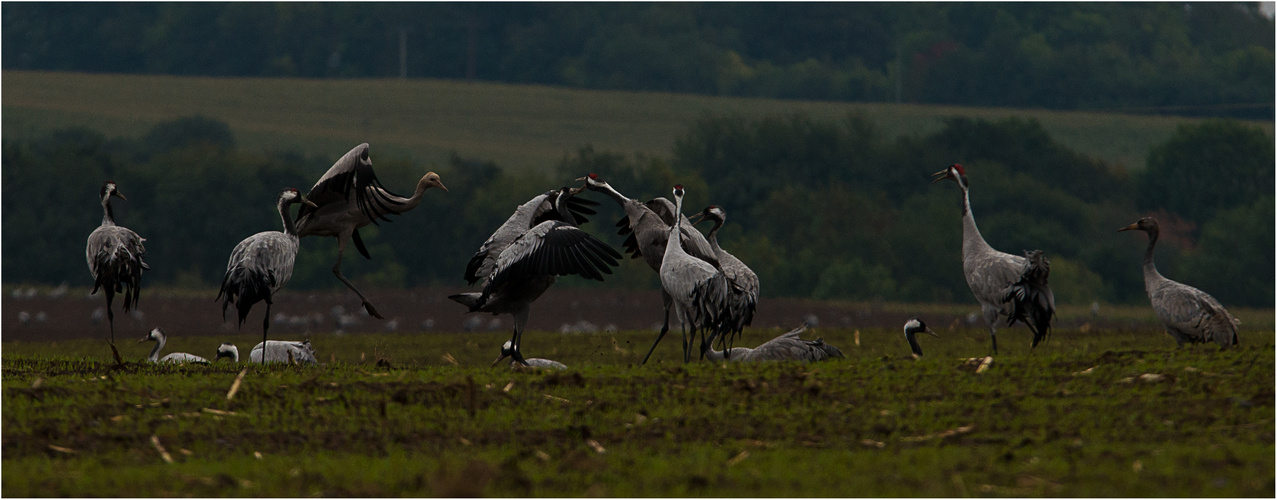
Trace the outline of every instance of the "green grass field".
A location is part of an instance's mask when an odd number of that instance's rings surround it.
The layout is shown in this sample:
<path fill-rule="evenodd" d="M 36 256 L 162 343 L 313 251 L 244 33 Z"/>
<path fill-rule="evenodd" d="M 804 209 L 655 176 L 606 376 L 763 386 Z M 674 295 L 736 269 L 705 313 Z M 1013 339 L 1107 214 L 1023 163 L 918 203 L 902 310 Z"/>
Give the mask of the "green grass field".
<path fill-rule="evenodd" d="M 1055 139 L 1083 153 L 1124 169 L 1142 170 L 1149 147 L 1165 141 L 1177 126 L 1192 119 L 1084 112 L 733 98 L 673 94 L 577 90 L 553 87 L 413 79 L 345 80 L 210 78 L 3 71 L 3 134 L 10 139 L 28 138 L 67 126 L 86 126 L 114 136 L 140 136 L 159 121 L 198 114 L 227 122 L 243 147 L 262 150 L 294 150 L 336 158 L 360 142 L 370 142 L 379 154 L 401 156 L 427 164 L 444 162 L 450 150 L 470 158 L 489 159 L 510 168 L 546 168 L 585 144 L 601 150 L 667 157 L 675 140 L 696 119 L 708 113 L 756 117 L 780 113 L 803 112 L 819 118 L 838 118 L 855 111 L 875 121 L 888 136 L 928 133 L 939 129 L 943 118 L 954 116 L 985 118 L 1036 117 Z M 1273 133 L 1272 122 L 1256 124 Z"/>
<path fill-rule="evenodd" d="M 987 354 L 987 337 L 982 329 L 937 327 L 942 339 L 922 338 L 926 358 L 912 360 L 898 330 L 810 330 L 843 350 L 848 358 L 812 364 L 678 364 L 678 339 L 666 340 L 648 366 L 636 366 L 654 333 L 567 334 L 528 332 L 525 352 L 570 364 L 565 372 L 514 371 L 489 365 L 506 333 L 357 334 L 313 336 L 323 367 L 190 366 L 110 365 L 103 341 L 3 344 L 3 496 L 748 496 L 1274 496 L 1274 345 L 1271 326 L 1243 332 L 1241 348 L 1176 347 L 1166 333 L 1142 325 L 1131 328 L 1060 330 L 1032 354 L 1022 328 L 1002 332 L 1001 354 L 981 373 L 966 359 Z M 212 338 L 175 338 L 166 351 L 211 351 Z M 119 344 L 127 360 L 144 358 L 151 344 Z M 780 332 L 750 330 L 739 345 L 755 345 Z M 242 369 L 246 375 L 232 399 L 227 394 Z M 246 351 L 255 334 L 232 338 Z"/>

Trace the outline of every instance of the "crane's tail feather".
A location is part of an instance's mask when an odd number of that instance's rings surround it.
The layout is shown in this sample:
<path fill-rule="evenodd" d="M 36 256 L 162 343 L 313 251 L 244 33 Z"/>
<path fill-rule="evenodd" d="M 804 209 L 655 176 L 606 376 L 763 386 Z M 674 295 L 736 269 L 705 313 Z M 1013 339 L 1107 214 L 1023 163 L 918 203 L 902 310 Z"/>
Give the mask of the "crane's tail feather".
<path fill-rule="evenodd" d="M 1049 335 L 1050 323 L 1055 314 L 1055 307 L 1053 293 L 1048 285 L 1050 268 L 1050 264 L 1042 250 L 1025 251 L 1026 262 L 1024 270 L 1018 280 L 1009 287 L 1003 297 L 1004 302 L 1011 303 L 1011 312 L 1007 318 L 1007 326 L 1012 325 L 1016 320 L 1026 324 L 1034 334 L 1032 348 L 1036 346 Z"/>

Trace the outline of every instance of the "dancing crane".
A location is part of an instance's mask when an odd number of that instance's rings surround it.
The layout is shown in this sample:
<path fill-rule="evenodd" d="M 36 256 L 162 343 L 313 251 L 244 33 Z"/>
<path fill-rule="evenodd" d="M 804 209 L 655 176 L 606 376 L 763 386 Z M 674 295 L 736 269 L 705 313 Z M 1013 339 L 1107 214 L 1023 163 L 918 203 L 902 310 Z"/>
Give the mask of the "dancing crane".
<path fill-rule="evenodd" d="M 89 235 L 86 248 L 86 258 L 90 272 L 95 281 L 91 294 L 95 294 L 100 288 L 104 291 L 106 302 L 106 314 L 110 324 L 111 346 L 118 363 L 120 358 L 114 344 L 114 335 L 112 303 L 116 293 L 123 293 L 123 309 L 127 312 L 136 307 L 140 291 L 140 283 L 143 270 L 149 270 L 149 266 L 144 262 L 146 251 L 143 244 L 145 240 L 132 230 L 116 224 L 110 202 L 112 196 L 128 201 L 126 197 L 119 192 L 115 181 L 105 181 L 100 190 L 100 200 L 104 213 L 100 226 Z"/>
<path fill-rule="evenodd" d="M 1241 322 L 1235 318 L 1212 296 L 1196 288 L 1167 279 L 1158 272 L 1154 263 L 1154 250 L 1160 231 L 1157 220 L 1152 217 L 1145 217 L 1118 231 L 1138 230 L 1146 232 L 1148 239 L 1143 265 L 1143 273 L 1146 290 L 1155 313 L 1164 324 L 1168 333 L 1172 335 L 1180 347 L 1185 343 L 1202 343 L 1214 341 L 1222 347 L 1238 344 L 1237 329 Z"/>
<path fill-rule="evenodd" d="M 338 258 L 332 270 L 336 277 L 360 297 L 363 306 L 374 318 L 385 319 L 367 299 L 340 271 L 342 255 L 348 243 L 353 241 L 357 250 L 366 258 L 371 258 L 357 230 L 371 223 L 378 224 L 377 220 L 390 221 L 387 215 L 404 213 L 418 206 L 426 189 L 436 187 L 448 191 L 436 173 L 430 171 L 420 179 L 412 196 L 405 198 L 385 189 L 375 175 L 369 155 L 369 146 L 364 142 L 341 157 L 317 182 L 305 197 L 313 202 L 313 207 L 302 206 L 297 215 L 296 224 L 298 237 L 317 235 L 335 237 L 338 241 Z"/>
<path fill-rule="evenodd" d="M 962 224 L 963 230 L 962 253 L 964 275 L 969 286 L 980 305 L 989 330 L 993 353 L 997 353 L 996 333 L 998 316 L 1006 316 L 1008 327 L 1018 320 L 1024 322 L 1034 334 L 1031 347 L 1035 348 L 1048 334 L 1055 308 L 1053 294 L 1048 285 L 1049 265 L 1041 251 L 1029 252 L 1029 257 L 1017 256 L 995 250 L 982 237 L 971 213 L 969 197 L 969 186 L 964 167 L 959 164 L 954 164 L 933 175 L 933 183 L 946 179 L 955 181 L 962 191 Z"/>
<path fill-rule="evenodd" d="M 263 342 L 266 342 L 273 294 L 284 286 L 291 277 L 298 248 L 298 236 L 289 212 L 290 205 L 297 203 L 314 206 L 308 199 L 293 188 L 284 188 L 277 197 L 277 209 L 281 217 L 284 228 L 282 232 L 266 231 L 255 234 L 240 242 L 232 251 L 219 293 L 215 301 L 221 300 L 224 321 L 227 307 L 233 300 L 237 308 L 240 328 L 252 307 L 258 301 L 266 301 L 266 310 L 263 322 Z"/>
<path fill-rule="evenodd" d="M 722 249 L 717 240 L 716 235 L 725 222 L 726 214 L 722 207 L 711 205 L 694 217 L 696 223 L 706 220 L 714 221 L 714 225 L 708 234 L 707 239 L 719 263 L 719 268 L 727 279 L 730 286 L 730 295 L 729 300 L 730 320 L 726 325 L 734 334 L 739 335 L 745 327 L 751 324 L 756 309 L 759 292 L 759 277 L 746 265 L 735 256 Z"/>
<path fill-rule="evenodd" d="M 531 303 L 541 296 L 556 280 L 556 276 L 576 275 L 601 281 L 617 264 L 622 255 L 576 226 L 586 221 L 583 215 L 596 213 L 587 207 L 598 203 L 575 197 L 583 188 L 564 188 L 540 194 L 516 208 L 515 213 L 485 241 L 466 266 L 465 279 L 471 284 L 482 281 L 482 291 L 450 295 L 450 299 L 468 307 L 470 312 L 514 315 L 514 327 L 510 356 L 519 364 L 528 365 L 520 351 L 522 334 L 528 318 Z"/>
<path fill-rule="evenodd" d="M 706 331 L 717 332 L 728 319 L 728 285 L 725 277 L 716 267 L 705 261 L 689 255 L 682 247 L 682 223 L 681 210 L 685 192 L 682 185 L 675 185 L 673 192 L 675 199 L 675 220 L 669 231 L 660 270 L 661 283 L 665 294 L 671 298 L 683 335 L 684 361 L 690 362 L 692 343 L 698 330 L 702 335 L 701 356 L 709 345 L 705 342 Z M 728 337 L 733 336 L 734 332 L 727 331 Z M 715 335 L 711 334 L 709 338 L 711 343 Z M 657 343 L 662 339 L 658 336 Z"/>

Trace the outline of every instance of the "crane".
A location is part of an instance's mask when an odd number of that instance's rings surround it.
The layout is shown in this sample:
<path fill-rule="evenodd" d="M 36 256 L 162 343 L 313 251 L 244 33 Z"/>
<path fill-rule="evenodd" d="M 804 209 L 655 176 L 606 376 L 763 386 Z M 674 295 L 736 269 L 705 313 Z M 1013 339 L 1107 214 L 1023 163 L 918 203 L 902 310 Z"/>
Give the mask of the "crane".
<path fill-rule="evenodd" d="M 482 291 L 454 294 L 448 298 L 468 307 L 470 312 L 514 315 L 514 327 L 510 356 L 519 364 L 528 365 L 520 351 L 522 334 L 528 318 L 531 303 L 541 296 L 555 281 L 557 276 L 576 275 L 600 281 L 617 265 L 621 255 L 604 243 L 576 226 L 586 221 L 583 215 L 597 213 L 588 207 L 598 203 L 574 196 L 585 188 L 564 188 L 540 194 L 516 208 L 515 212 L 484 242 L 468 263 L 464 277 L 471 284 L 482 281 Z"/>
<path fill-rule="evenodd" d="M 811 362 L 844 357 L 843 353 L 835 347 L 824 342 L 822 337 L 812 341 L 800 339 L 800 335 L 805 332 L 807 325 L 804 324 L 764 343 L 755 348 L 739 347 L 730 347 L 723 351 L 715 350 L 711 347 L 706 352 L 706 358 L 712 361 L 752 362 L 775 361 L 794 361 Z"/>
<path fill-rule="evenodd" d="M 566 365 L 560 362 L 552 360 L 540 358 L 528 358 L 524 359 L 526 365 L 519 365 L 513 358 L 514 350 L 512 341 L 506 341 L 501 348 L 501 354 L 492 364 L 493 367 L 508 357 L 512 358 L 509 364 L 511 368 L 516 368 L 519 366 L 526 366 L 534 368 L 562 370 L 567 369 Z"/>
<path fill-rule="evenodd" d="M 926 324 L 916 317 L 911 317 L 904 326 L 904 336 L 910 346 L 912 353 L 915 358 L 921 357 L 923 354 L 922 350 L 916 339 L 916 334 L 921 333 L 925 333 L 940 339 L 939 335 L 929 328 Z"/>
<path fill-rule="evenodd" d="M 595 172 L 576 180 L 585 182 L 587 188 L 607 195 L 619 204 L 627 215 L 617 223 L 620 235 L 629 235 L 623 244 L 626 253 L 633 258 L 642 258 L 654 272 L 659 273 L 670 229 L 675 221 L 675 205 L 661 196 L 645 203 L 622 195 Z M 683 248 L 689 255 L 707 262 L 717 268 L 719 263 L 710 244 L 703 235 L 693 229 L 691 223 L 680 214 L 679 219 L 688 223 L 680 230 Z M 644 365 L 669 329 L 669 313 L 673 304 L 671 297 L 662 289 L 664 315 L 661 329 L 656 340 L 642 361 Z"/>
<path fill-rule="evenodd" d="M 357 250 L 366 258 L 371 258 L 357 230 L 371 223 L 378 224 L 377 220 L 390 221 L 387 215 L 404 213 L 418 206 L 426 190 L 432 186 L 448 191 L 436 173 L 428 172 L 420 179 L 412 196 L 405 198 L 385 189 L 375 175 L 369 155 L 369 144 L 363 143 L 346 153 L 318 180 L 306 196 L 315 206 L 303 206 L 297 214 L 296 225 L 299 238 L 313 235 L 335 237 L 338 242 L 338 258 L 332 270 L 336 277 L 360 297 L 363 306 L 373 318 L 384 319 L 371 303 L 340 271 L 342 255 L 349 242 L 353 241 Z"/>
<path fill-rule="evenodd" d="M 316 365 L 317 361 L 316 354 L 309 340 L 300 341 L 280 341 L 272 340 L 266 342 L 267 348 L 266 362 L 294 363 Z M 230 358 L 234 364 L 239 362 L 239 354 L 238 349 L 233 343 L 223 343 L 218 349 L 215 361 L 224 358 Z M 258 343 L 251 349 L 249 361 L 253 363 L 262 363 L 262 343 Z"/>
<path fill-rule="evenodd" d="M 717 332 L 728 319 L 728 284 L 724 275 L 716 267 L 705 261 L 689 255 L 682 247 L 682 206 L 685 190 L 681 184 L 674 186 L 673 193 L 675 200 L 675 220 L 669 231 L 660 270 L 660 277 L 664 292 L 671 298 L 683 335 L 684 361 L 690 362 L 692 343 L 698 330 L 702 337 L 701 353 L 703 357 L 708 345 L 705 340 L 706 331 Z M 711 334 L 708 339 L 712 342 L 715 335 Z M 728 331 L 727 336 L 732 336 L 733 332 Z"/>
<path fill-rule="evenodd" d="M 221 300 L 224 321 L 227 307 L 234 300 L 238 312 L 239 324 L 241 328 L 252 306 L 259 301 L 266 301 L 266 311 L 263 321 L 263 343 L 267 339 L 272 295 L 286 284 L 291 277 L 298 248 L 298 236 L 289 212 L 290 204 L 299 203 L 314 207 L 313 203 L 293 188 L 285 188 L 279 193 L 276 204 L 284 227 L 283 232 L 266 231 L 255 234 L 245 239 L 235 246 L 228 261 L 227 269 L 216 300 Z"/>
<path fill-rule="evenodd" d="M 969 185 L 964 167 L 955 163 L 933 175 L 932 183 L 947 179 L 956 182 L 962 191 L 962 224 L 963 230 L 962 253 L 964 275 L 969 286 L 980 305 L 989 330 L 993 354 L 997 353 L 996 333 L 998 316 L 1006 316 L 1008 327 L 1018 320 L 1024 322 L 1034 334 L 1031 348 L 1035 348 L 1048 334 L 1055 308 L 1053 294 L 1048 285 L 1049 265 L 1041 251 L 1028 252 L 1028 257 L 1017 256 L 995 250 L 982 237 L 971 213 L 969 197 Z"/>
<path fill-rule="evenodd" d="M 166 354 L 163 358 L 159 358 L 159 354 L 165 345 L 167 340 L 167 335 L 161 328 L 156 327 L 145 337 L 141 339 L 138 343 L 153 341 L 158 342 L 148 357 L 148 361 L 152 363 L 172 363 L 176 364 L 193 363 L 200 363 L 207 364 L 210 362 L 206 358 L 183 352 Z"/>
<path fill-rule="evenodd" d="M 1143 231 L 1148 235 L 1148 244 L 1143 261 L 1143 274 L 1146 290 L 1155 313 L 1164 324 L 1168 333 L 1176 340 L 1177 344 L 1215 342 L 1224 348 L 1238 344 L 1237 329 L 1241 322 L 1235 318 L 1212 296 L 1194 287 L 1167 279 L 1158 272 L 1154 263 L 1154 250 L 1160 231 L 1157 220 L 1152 217 L 1146 217 L 1118 231 L 1138 230 Z"/>
<path fill-rule="evenodd" d="M 140 284 L 143 271 L 151 268 L 143 261 L 147 251 L 142 243 L 146 240 L 130 229 L 116 224 L 109 198 L 114 196 L 126 201 L 126 197 L 118 191 L 116 182 L 107 180 L 100 189 L 100 200 L 104 213 L 100 226 L 89 235 L 86 248 L 86 260 L 94 282 L 93 295 L 102 288 L 106 301 L 106 314 L 110 324 L 111 346 L 115 359 L 120 363 L 120 357 L 114 345 L 114 335 L 112 303 L 116 293 L 123 293 L 123 309 L 127 312 L 136 307 L 140 291 Z"/>
<path fill-rule="evenodd" d="M 719 268 L 727 279 L 730 286 L 729 295 L 730 322 L 726 325 L 735 335 L 739 335 L 745 327 L 751 324 L 756 309 L 759 292 L 759 282 L 757 274 L 736 257 L 722 249 L 717 240 L 716 234 L 726 221 L 726 212 L 721 206 L 711 205 L 694 217 L 696 223 L 708 220 L 713 221 L 714 225 L 706 237 L 719 263 Z"/>

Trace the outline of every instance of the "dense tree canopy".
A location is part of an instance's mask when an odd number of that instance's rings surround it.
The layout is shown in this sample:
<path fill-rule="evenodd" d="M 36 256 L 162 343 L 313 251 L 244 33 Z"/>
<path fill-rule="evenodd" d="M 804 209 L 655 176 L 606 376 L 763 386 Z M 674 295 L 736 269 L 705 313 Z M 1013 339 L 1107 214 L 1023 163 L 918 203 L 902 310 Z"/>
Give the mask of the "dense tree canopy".
<path fill-rule="evenodd" d="M 463 78 L 595 88 L 790 98 L 1129 111 L 1271 119 L 1274 88 L 1274 22 L 1259 12 L 1258 3 L 822 3 L 522 3 L 377 2 L 373 3 L 203 2 L 112 3 L 6 2 L 2 6 L 2 68 L 100 72 L 222 76 L 395 77 Z"/>

